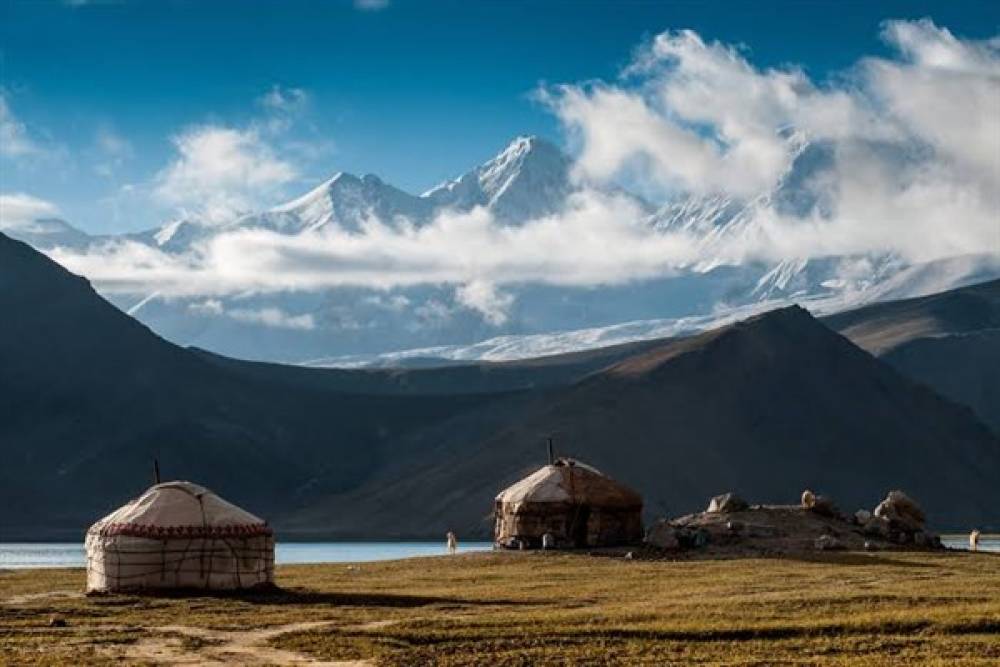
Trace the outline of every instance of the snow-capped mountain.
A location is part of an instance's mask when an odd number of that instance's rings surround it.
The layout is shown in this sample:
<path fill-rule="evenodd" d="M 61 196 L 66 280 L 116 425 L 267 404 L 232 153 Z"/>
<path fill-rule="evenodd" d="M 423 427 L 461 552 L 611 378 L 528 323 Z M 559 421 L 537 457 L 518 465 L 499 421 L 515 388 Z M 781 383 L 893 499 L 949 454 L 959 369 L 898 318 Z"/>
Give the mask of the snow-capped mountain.
<path fill-rule="evenodd" d="M 667 202 L 656 211 L 635 197 L 652 231 L 683 232 L 697 241 L 696 258 L 674 275 L 624 284 L 581 287 L 527 284 L 504 287 L 504 297 L 512 302 L 504 321 L 491 320 L 462 301 L 454 285 L 425 285 L 384 290 L 348 287 L 309 291 L 196 298 L 163 298 L 156 292 L 130 295 L 108 294 L 115 303 L 170 340 L 244 358 L 294 362 L 322 359 L 321 364 L 396 363 L 428 356 L 453 360 L 517 358 L 692 331 L 772 305 L 799 301 L 825 313 L 882 298 L 914 296 L 1000 276 L 1000 262 L 995 255 L 955 258 L 914 266 L 891 254 L 795 258 L 766 263 L 726 255 L 729 249 L 760 238 L 762 212 L 775 211 L 802 216 L 826 214 L 828 205 L 809 185 L 833 160 L 831 147 L 807 142 L 799 133 L 787 137 L 794 161 L 775 187 L 745 200 L 723 195 L 690 196 Z M 83 251 L 92 244 L 127 240 L 179 255 L 195 251 L 213 236 L 236 229 L 259 228 L 292 236 L 329 228 L 359 234 L 370 218 L 388 225 L 426 225 L 441 211 L 486 208 L 500 225 L 513 226 L 560 210 L 579 184 L 571 177 L 571 161 L 554 145 L 536 137 L 517 137 L 494 158 L 420 195 L 409 194 L 373 176 L 339 173 L 291 201 L 220 224 L 187 217 L 144 232 L 116 237 L 89 236 L 62 221 L 39 220 L 10 234 L 46 251 L 59 246 Z"/>
<path fill-rule="evenodd" d="M 514 139 L 500 154 L 481 165 L 420 195 L 413 195 L 382 181 L 377 175 L 369 174 L 360 177 L 341 171 L 303 195 L 264 211 L 247 214 L 223 224 L 204 222 L 190 218 L 171 222 L 159 228 L 132 235 L 128 238 L 154 245 L 168 252 L 182 252 L 191 248 L 192 244 L 222 232 L 236 229 L 259 228 L 285 234 L 295 234 L 332 227 L 352 233 L 360 232 L 364 223 L 371 218 L 390 225 L 405 223 L 419 226 L 428 222 L 439 212 L 448 209 L 465 212 L 479 206 L 485 207 L 501 221 L 514 224 L 550 213 L 559 209 L 573 188 L 569 173 L 570 161 L 556 146 L 538 137 L 522 136 Z"/>
<path fill-rule="evenodd" d="M 422 198 L 433 203 L 435 207 L 446 207 L 465 211 L 477 206 L 485 206 L 503 221 L 518 222 L 537 218 L 555 212 L 573 189 L 570 180 L 570 160 L 560 149 L 545 140 L 532 136 L 519 136 L 493 159 L 453 180 L 441 184 L 423 194 Z"/>
<path fill-rule="evenodd" d="M 434 211 L 433 203 L 425 198 L 414 196 L 384 182 L 372 173 L 359 177 L 341 171 L 303 196 L 259 214 L 250 215 L 239 219 L 235 224 L 241 227 L 258 227 L 291 234 L 334 226 L 349 232 L 359 232 L 365 219 L 371 217 L 387 224 L 402 220 L 418 225 L 429 220 Z"/>

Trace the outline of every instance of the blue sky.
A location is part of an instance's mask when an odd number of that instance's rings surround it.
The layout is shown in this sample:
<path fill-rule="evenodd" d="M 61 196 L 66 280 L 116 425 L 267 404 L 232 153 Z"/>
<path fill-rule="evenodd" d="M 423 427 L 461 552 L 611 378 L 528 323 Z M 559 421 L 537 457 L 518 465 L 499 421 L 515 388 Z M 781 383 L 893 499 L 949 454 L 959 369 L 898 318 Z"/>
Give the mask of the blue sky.
<path fill-rule="evenodd" d="M 796 63 L 820 84 L 867 55 L 881 55 L 888 49 L 878 38 L 883 19 L 930 17 L 959 36 L 980 39 L 996 35 L 1000 13 L 991 2 L 546 2 L 353 2 L 349 0 L 268 3 L 140 2 L 47 3 L 6 1 L 0 7 L 0 78 L 7 117 L 35 150 L 4 158 L 0 168 L 0 192 L 25 193 L 53 203 L 62 216 L 90 232 L 136 230 L 157 224 L 172 213 L 169 202 L 148 203 L 147 190 L 177 156 L 176 137 L 195 126 L 253 128 L 298 168 L 282 185 L 282 193 L 294 194 L 335 171 L 371 172 L 416 193 L 489 157 L 516 134 L 535 133 L 562 141 L 556 117 L 531 95 L 542 84 L 614 79 L 644 39 L 668 29 L 693 28 L 705 39 L 745 45 L 747 56 L 760 68 Z"/>

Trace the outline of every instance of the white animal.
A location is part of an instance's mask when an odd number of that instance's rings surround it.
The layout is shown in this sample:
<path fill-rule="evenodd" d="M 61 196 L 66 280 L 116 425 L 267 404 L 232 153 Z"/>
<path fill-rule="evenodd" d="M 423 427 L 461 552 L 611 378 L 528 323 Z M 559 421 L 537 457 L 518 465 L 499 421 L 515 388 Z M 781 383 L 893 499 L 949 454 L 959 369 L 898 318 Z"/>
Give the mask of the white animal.
<path fill-rule="evenodd" d="M 970 550 L 974 552 L 978 551 L 978 547 L 981 532 L 977 529 L 973 529 L 969 537 Z"/>
<path fill-rule="evenodd" d="M 457 551 L 457 537 L 452 531 L 448 531 L 446 536 L 448 554 L 455 554 Z"/>

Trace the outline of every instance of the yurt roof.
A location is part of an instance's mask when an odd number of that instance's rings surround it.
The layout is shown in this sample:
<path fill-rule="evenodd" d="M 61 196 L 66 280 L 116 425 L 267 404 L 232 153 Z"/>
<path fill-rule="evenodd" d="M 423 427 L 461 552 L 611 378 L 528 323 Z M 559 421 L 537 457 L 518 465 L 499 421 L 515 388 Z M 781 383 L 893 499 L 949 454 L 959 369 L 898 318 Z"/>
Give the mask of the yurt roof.
<path fill-rule="evenodd" d="M 495 498 L 498 502 L 518 505 L 529 503 L 584 503 L 609 507 L 638 507 L 642 505 L 642 498 L 638 493 L 608 477 L 595 468 L 572 459 L 558 459 L 554 464 L 546 465 L 503 491 Z"/>
<path fill-rule="evenodd" d="M 143 537 L 245 536 L 271 533 L 270 529 L 264 520 L 223 499 L 206 488 L 187 481 L 171 481 L 152 486 L 139 497 L 116 510 L 93 525 L 88 532 L 106 535 L 129 535 Z"/>

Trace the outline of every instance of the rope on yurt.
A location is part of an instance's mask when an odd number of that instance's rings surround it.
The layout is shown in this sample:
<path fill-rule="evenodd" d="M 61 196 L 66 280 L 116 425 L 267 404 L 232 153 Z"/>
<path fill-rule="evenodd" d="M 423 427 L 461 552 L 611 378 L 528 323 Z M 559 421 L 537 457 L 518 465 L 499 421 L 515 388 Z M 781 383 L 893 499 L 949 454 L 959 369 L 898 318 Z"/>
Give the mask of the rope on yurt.
<path fill-rule="evenodd" d="M 189 538 L 186 545 L 181 553 L 181 557 L 177 561 L 177 563 L 174 574 L 175 574 L 175 581 L 179 581 L 180 577 L 181 568 L 187 558 L 187 553 L 194 541 L 194 538 Z"/>
<path fill-rule="evenodd" d="M 205 571 L 205 545 L 207 540 L 203 537 L 201 541 L 200 558 L 200 576 L 205 582 L 205 587 L 209 588 L 209 580 L 211 575 L 212 563 L 211 555 L 210 557 L 207 577 Z M 195 498 L 198 500 L 202 518 L 202 526 L 207 529 L 207 519 L 205 512 L 203 500 L 201 494 L 195 494 Z"/>
<path fill-rule="evenodd" d="M 114 583 L 115 587 L 118 587 L 121 577 L 121 556 L 119 548 L 118 540 L 113 540 L 112 543 L 114 546 L 113 552 L 116 558 L 114 573 Z"/>
<path fill-rule="evenodd" d="M 236 576 L 237 585 L 238 589 L 242 587 L 240 573 L 241 566 L 239 553 L 233 547 L 226 538 L 222 537 L 221 540 L 229 550 L 231 556 L 235 562 L 234 572 Z M 242 539 L 245 545 L 245 538 Z"/>

